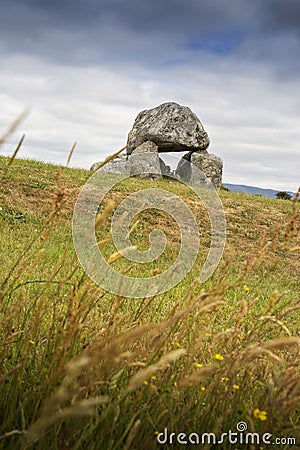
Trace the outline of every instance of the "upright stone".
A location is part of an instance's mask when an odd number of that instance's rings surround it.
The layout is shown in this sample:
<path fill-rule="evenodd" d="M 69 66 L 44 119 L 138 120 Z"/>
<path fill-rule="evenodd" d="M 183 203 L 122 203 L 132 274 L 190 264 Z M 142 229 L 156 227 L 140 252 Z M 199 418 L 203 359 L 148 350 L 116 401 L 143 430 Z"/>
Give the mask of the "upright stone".
<path fill-rule="evenodd" d="M 129 158 L 130 176 L 137 176 L 146 179 L 157 179 L 162 178 L 162 172 L 161 168 L 160 159 L 158 155 L 158 147 L 153 141 L 147 141 L 142 144 L 136 148 L 134 150 Z"/>
<path fill-rule="evenodd" d="M 131 154 L 134 150 L 146 141 L 153 141 L 158 147 L 158 152 L 170 152 L 206 149 L 209 145 L 210 141 L 208 136 L 204 129 L 202 124 L 198 118 L 188 107 L 180 105 L 174 102 L 168 102 L 151 109 L 142 111 L 138 115 L 131 130 L 128 135 L 127 148 L 127 154 Z"/>
<path fill-rule="evenodd" d="M 221 158 L 213 154 L 206 151 L 202 152 L 203 151 L 197 151 L 192 153 L 190 160 L 192 164 L 199 168 L 206 176 L 211 182 L 215 189 L 219 189 L 221 187 L 222 181 L 223 162 Z M 192 168 L 192 177 L 191 182 L 197 183 L 198 176 Z"/>
<path fill-rule="evenodd" d="M 214 188 L 219 189 L 222 183 L 222 177 L 223 163 L 222 159 L 213 154 L 202 150 L 198 151 L 191 152 L 185 155 L 179 162 L 176 170 L 176 174 L 179 178 L 192 184 L 204 186 L 208 184 L 206 180 L 206 176 L 208 178 L 214 187 Z M 196 169 L 200 169 L 201 173 Z"/>

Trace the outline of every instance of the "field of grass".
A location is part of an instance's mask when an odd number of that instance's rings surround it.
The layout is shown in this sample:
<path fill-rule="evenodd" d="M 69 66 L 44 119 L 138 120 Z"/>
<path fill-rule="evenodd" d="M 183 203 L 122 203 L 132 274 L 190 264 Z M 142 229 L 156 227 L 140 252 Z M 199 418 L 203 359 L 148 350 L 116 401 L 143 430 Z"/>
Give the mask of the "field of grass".
<path fill-rule="evenodd" d="M 166 293 L 143 299 L 122 298 L 104 291 L 87 277 L 76 258 L 72 238 L 72 213 L 80 189 L 91 175 L 89 171 L 59 167 L 39 162 L 16 159 L 9 167 L 8 158 L 0 157 L 0 285 L 0 356 L 0 398 L 1 404 L 0 449 L 132 449 L 181 448 L 174 435 L 172 444 L 158 444 L 157 437 L 166 427 L 170 433 L 199 433 L 199 447 L 228 449 L 269 448 L 264 444 L 235 444 L 227 440 L 215 445 L 206 438 L 201 444 L 201 433 L 214 433 L 219 437 L 230 430 L 236 433 L 238 422 L 246 422 L 249 433 L 272 433 L 271 441 L 283 439 L 275 448 L 293 448 L 286 438 L 293 438 L 300 449 L 300 279 L 300 233 L 299 206 L 292 202 L 220 191 L 227 222 L 227 241 L 222 261 L 212 277 L 203 284 L 198 284 L 198 277 L 210 245 L 210 228 L 208 216 L 199 198 L 184 185 L 170 179 L 150 182 L 151 186 L 172 191 L 182 198 L 196 216 L 201 238 L 201 251 L 193 268 L 185 279 Z M 147 249 L 149 232 L 158 226 L 167 236 L 166 251 L 157 264 L 130 264 L 122 257 L 111 263 L 115 269 L 136 277 L 148 276 L 166 269 L 178 253 L 181 235 L 168 215 L 154 210 L 141 213 L 131 234 L 132 244 Z M 117 204 L 129 194 L 148 187 L 149 181 L 131 178 L 115 186 L 104 201 Z M 115 250 L 110 234 L 111 212 L 104 215 L 96 237 L 103 242 L 102 251 L 108 258 Z"/>

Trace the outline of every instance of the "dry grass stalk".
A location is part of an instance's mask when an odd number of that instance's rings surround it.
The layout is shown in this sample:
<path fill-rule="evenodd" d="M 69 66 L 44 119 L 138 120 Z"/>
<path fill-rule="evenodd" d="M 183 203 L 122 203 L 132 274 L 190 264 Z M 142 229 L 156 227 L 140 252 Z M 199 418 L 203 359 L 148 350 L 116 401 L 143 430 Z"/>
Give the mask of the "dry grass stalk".
<path fill-rule="evenodd" d="M 4 434 L 0 436 L 0 440 L 3 440 L 9 437 L 16 435 L 27 435 L 28 433 L 28 431 L 24 430 L 25 431 L 17 430 L 12 430 L 12 431 L 4 433 Z"/>
<path fill-rule="evenodd" d="M 115 153 L 107 157 L 104 161 L 99 163 L 95 169 L 96 172 L 98 170 L 114 159 L 127 148 L 127 145 L 125 146 Z"/>
<path fill-rule="evenodd" d="M 47 429 L 57 421 L 69 417 L 83 416 L 93 414 L 95 406 L 105 403 L 109 400 L 107 396 L 99 396 L 81 400 L 75 402 L 69 406 L 63 407 L 64 403 L 69 400 L 71 401 L 76 391 L 76 380 L 81 374 L 85 370 L 89 367 L 91 361 L 88 357 L 84 356 L 69 362 L 66 367 L 67 374 L 59 387 L 45 404 L 40 416 L 29 428 L 27 438 L 30 443 L 33 443 L 40 439 Z"/>
<path fill-rule="evenodd" d="M 95 224 L 94 229 L 96 230 L 98 229 L 100 225 L 102 225 L 104 221 L 108 218 L 114 209 L 115 207 L 115 202 L 111 200 L 108 200 L 105 205 L 105 207 L 102 213 L 98 215 L 95 221 Z M 93 231 L 94 233 L 94 230 Z"/>
<path fill-rule="evenodd" d="M 266 321 L 270 322 L 275 323 L 281 327 L 289 336 L 292 336 L 292 334 L 291 332 L 285 324 L 279 320 L 272 316 L 263 316 L 258 319 L 261 321 Z"/>
<path fill-rule="evenodd" d="M 25 134 L 23 134 L 13 154 L 9 160 L 7 166 L 8 167 L 12 164 L 18 153 L 22 145 L 25 138 Z"/>
<path fill-rule="evenodd" d="M 139 418 L 134 424 L 134 425 L 130 431 L 130 432 L 126 441 L 125 445 L 124 450 L 130 450 L 132 447 L 132 443 L 138 431 L 139 427 L 141 423 L 141 421 Z"/>
<path fill-rule="evenodd" d="M 186 354 L 186 349 L 178 349 L 167 354 L 160 358 L 158 362 L 138 371 L 129 381 L 127 389 L 127 393 L 131 392 L 141 386 L 147 378 L 148 378 L 159 370 L 163 370 L 167 368 L 170 364 Z"/>
<path fill-rule="evenodd" d="M 68 156 L 66 165 L 69 166 L 70 162 L 76 147 L 77 143 L 78 142 L 75 142 L 72 147 Z"/>
<path fill-rule="evenodd" d="M 14 120 L 5 133 L 0 138 L 0 146 L 7 141 L 8 137 L 15 131 L 20 124 L 28 115 L 30 111 L 29 109 L 26 109 L 18 116 L 16 120 Z"/>
<path fill-rule="evenodd" d="M 106 396 L 101 396 L 79 401 L 72 405 L 55 411 L 55 412 L 48 411 L 47 413 L 42 416 L 31 426 L 26 434 L 26 439 L 29 445 L 30 445 L 38 441 L 43 436 L 47 429 L 57 422 L 62 420 L 66 418 L 79 417 L 89 416 L 95 414 L 96 412 L 95 408 L 98 406 L 108 402 L 109 398 Z"/>
<path fill-rule="evenodd" d="M 210 377 L 216 372 L 217 368 L 217 366 L 213 365 L 207 365 L 200 368 L 196 370 L 193 374 L 184 378 L 180 381 L 179 386 L 186 387 L 191 387 L 191 386 L 199 383 L 208 377 Z"/>
<path fill-rule="evenodd" d="M 136 250 L 137 247 L 135 246 L 130 246 L 123 249 L 112 254 L 108 257 L 107 262 L 109 264 L 111 264 L 117 260 L 121 258 L 127 256 L 125 255 L 130 254 L 131 251 Z"/>
<path fill-rule="evenodd" d="M 292 346 L 299 346 L 300 344 L 300 338 L 291 336 L 292 337 L 285 338 L 281 338 L 272 340 L 269 342 L 264 343 L 262 346 L 263 349 L 278 349 L 287 347 Z"/>

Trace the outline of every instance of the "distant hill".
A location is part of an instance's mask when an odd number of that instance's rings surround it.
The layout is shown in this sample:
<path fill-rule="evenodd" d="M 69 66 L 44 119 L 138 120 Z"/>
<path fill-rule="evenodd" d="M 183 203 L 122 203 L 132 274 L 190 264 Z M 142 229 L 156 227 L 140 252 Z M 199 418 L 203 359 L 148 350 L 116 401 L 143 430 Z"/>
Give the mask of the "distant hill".
<path fill-rule="evenodd" d="M 281 190 L 266 189 L 253 186 L 241 185 L 235 184 L 223 183 L 223 186 L 229 189 L 230 191 L 235 192 L 244 193 L 252 195 L 261 195 L 264 197 L 268 197 L 275 198 L 276 194 Z M 293 196 L 296 194 L 290 191 L 285 191 L 287 192 Z"/>

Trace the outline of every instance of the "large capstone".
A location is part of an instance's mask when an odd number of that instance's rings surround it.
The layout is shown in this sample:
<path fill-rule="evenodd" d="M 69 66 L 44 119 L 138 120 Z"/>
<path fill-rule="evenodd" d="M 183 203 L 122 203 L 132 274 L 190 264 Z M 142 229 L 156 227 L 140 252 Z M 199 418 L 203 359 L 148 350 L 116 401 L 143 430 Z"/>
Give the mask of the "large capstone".
<path fill-rule="evenodd" d="M 217 190 L 220 188 L 222 183 L 222 177 L 223 163 L 222 159 L 211 153 L 201 150 L 203 151 L 198 151 L 190 152 L 183 157 L 179 162 L 176 171 L 176 175 L 178 178 L 195 185 L 203 186 L 208 185 L 207 178 Z M 200 171 L 196 169 L 200 169 Z"/>
<path fill-rule="evenodd" d="M 196 115 L 188 107 L 180 105 L 174 102 L 168 102 L 151 109 L 140 112 L 137 117 L 131 130 L 128 135 L 127 148 L 127 154 L 131 154 L 134 150 L 146 141 L 152 141 L 158 146 L 158 152 L 167 152 L 197 150 L 204 150 L 209 146 L 210 140 L 202 124 Z"/>

